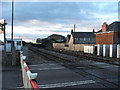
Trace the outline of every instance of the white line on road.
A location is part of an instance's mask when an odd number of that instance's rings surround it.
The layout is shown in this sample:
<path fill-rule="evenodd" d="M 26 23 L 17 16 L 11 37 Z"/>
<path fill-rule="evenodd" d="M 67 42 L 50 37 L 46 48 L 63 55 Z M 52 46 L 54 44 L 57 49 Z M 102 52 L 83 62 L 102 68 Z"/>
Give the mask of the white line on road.
<path fill-rule="evenodd" d="M 19 87 L 16 88 L 22 89 L 25 87 L 23 86 Z"/>
<path fill-rule="evenodd" d="M 50 64 L 43 64 L 31 65 L 28 66 L 45 66 L 46 65 L 51 66 L 58 65 L 56 64 L 48 63 Z"/>
<path fill-rule="evenodd" d="M 87 68 L 85 67 L 75 67 L 78 68 Z"/>
<path fill-rule="evenodd" d="M 97 83 L 95 81 L 91 80 L 87 80 L 83 81 L 71 82 L 62 83 L 52 84 L 42 85 L 38 85 L 40 89 L 41 88 L 51 88 L 64 87 L 70 86 L 81 85 L 86 84 Z"/>
<path fill-rule="evenodd" d="M 54 68 L 41 68 L 29 69 L 32 70 L 56 70 L 61 69 L 65 69 L 65 67 L 58 67 Z"/>

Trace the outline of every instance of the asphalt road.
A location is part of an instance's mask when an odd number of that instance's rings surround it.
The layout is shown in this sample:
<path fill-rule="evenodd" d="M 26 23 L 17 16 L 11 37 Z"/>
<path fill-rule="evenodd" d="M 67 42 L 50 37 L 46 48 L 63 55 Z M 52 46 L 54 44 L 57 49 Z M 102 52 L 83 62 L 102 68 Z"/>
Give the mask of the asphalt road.
<path fill-rule="evenodd" d="M 74 88 L 119 88 L 117 87 L 118 83 L 118 73 L 117 66 L 106 65 L 103 63 L 96 63 L 95 61 L 95 63 L 87 65 L 87 66 L 83 64 L 77 64 L 71 63 L 67 64 L 59 63 L 61 64 L 55 63 L 48 63 L 36 65 L 30 65 L 30 70 L 33 72 L 37 72 L 38 74 L 38 76 L 37 81 L 40 88 L 51 88 L 62 87 L 67 88 L 65 87 Z M 94 67 L 91 65 L 95 65 Z"/>
<path fill-rule="evenodd" d="M 44 58 L 45 59 L 38 58 L 35 60 L 35 58 L 33 59 L 36 61 L 39 63 L 34 63 L 33 65 L 29 65 L 31 71 L 33 72 L 37 72 L 38 74 L 37 81 L 40 88 L 40 89 L 49 88 L 118 88 L 119 82 L 120 81 L 118 77 L 120 77 L 117 75 L 120 75 L 119 72 L 119 66 L 115 65 L 111 65 L 111 64 L 104 63 L 88 60 L 80 60 L 80 62 L 78 63 L 63 63 L 59 61 L 59 62 L 52 61 L 48 61 Z M 40 54 L 39 57 L 41 57 Z"/>

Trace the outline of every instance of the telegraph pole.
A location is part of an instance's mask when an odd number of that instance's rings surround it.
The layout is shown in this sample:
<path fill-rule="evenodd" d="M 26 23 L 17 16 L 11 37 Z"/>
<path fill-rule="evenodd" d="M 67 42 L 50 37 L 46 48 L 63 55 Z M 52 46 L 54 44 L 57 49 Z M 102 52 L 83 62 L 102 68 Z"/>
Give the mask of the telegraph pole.
<path fill-rule="evenodd" d="M 74 24 L 74 33 L 75 31 L 75 25 L 77 24 Z M 74 45 L 74 52 L 75 50 L 75 43 Z M 76 41 L 75 39 L 74 41 Z"/>
<path fill-rule="evenodd" d="M 11 46 L 12 58 L 12 65 L 16 65 L 16 62 L 15 53 L 16 55 L 15 51 L 13 38 L 13 25 L 14 13 L 13 15 L 14 9 L 14 0 L 12 0 L 12 20 L 11 25 L 12 23 L 11 28 L 11 42 L 12 40 Z"/>
<path fill-rule="evenodd" d="M 4 34 L 4 64 L 6 64 L 6 36 L 5 25 L 8 23 L 5 22 L 5 18 L 4 21 L 2 28 L 3 26 Z"/>
<path fill-rule="evenodd" d="M 12 1 L 12 23 L 11 21 L 12 25 L 11 30 L 11 36 L 12 46 L 11 50 L 13 47 L 13 14 L 14 8 L 14 4 L 13 0 Z"/>
<path fill-rule="evenodd" d="M 76 24 L 74 24 L 74 31 L 75 33 Z"/>

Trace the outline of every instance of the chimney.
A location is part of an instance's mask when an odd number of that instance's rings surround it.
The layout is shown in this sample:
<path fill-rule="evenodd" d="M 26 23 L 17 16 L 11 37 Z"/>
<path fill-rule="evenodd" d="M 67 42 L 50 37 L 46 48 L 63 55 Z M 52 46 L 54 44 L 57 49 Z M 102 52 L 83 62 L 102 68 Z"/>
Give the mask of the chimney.
<path fill-rule="evenodd" d="M 108 26 L 105 21 L 102 26 L 102 32 L 106 32 L 107 26 Z"/>
<path fill-rule="evenodd" d="M 93 33 L 95 33 L 95 30 L 93 28 Z"/>
<path fill-rule="evenodd" d="M 73 33 L 73 29 L 71 29 L 71 35 Z"/>

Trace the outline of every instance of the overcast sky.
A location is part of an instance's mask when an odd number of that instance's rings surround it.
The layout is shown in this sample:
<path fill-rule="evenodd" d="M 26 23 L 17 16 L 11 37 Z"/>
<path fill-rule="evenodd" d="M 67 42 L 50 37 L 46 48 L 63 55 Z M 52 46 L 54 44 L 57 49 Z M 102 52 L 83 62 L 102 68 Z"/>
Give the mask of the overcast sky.
<path fill-rule="evenodd" d="M 73 28 L 73 24 L 76 24 L 76 31 L 79 32 L 91 32 L 93 29 L 94 27 L 95 31 L 97 31 L 101 29 L 103 22 L 107 22 L 109 24 L 115 21 L 118 21 L 118 3 L 116 2 L 15 2 L 14 5 L 14 37 L 18 37 L 23 38 L 23 40 L 29 41 L 33 40 L 37 38 L 45 38 L 49 35 L 54 34 L 59 34 L 65 36 L 67 36 L 68 33 L 69 35 L 72 28 Z M 6 22 L 8 23 L 6 27 L 7 34 L 7 38 L 11 36 L 11 2 L 2 2 L 2 18 L 5 18 Z M 0 35 L 0 36 L 3 41 L 3 35 Z"/>

